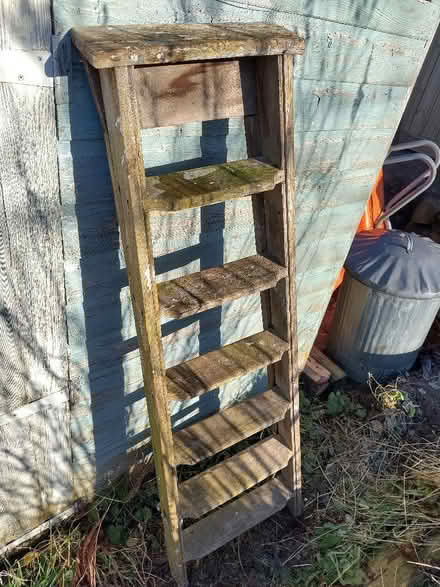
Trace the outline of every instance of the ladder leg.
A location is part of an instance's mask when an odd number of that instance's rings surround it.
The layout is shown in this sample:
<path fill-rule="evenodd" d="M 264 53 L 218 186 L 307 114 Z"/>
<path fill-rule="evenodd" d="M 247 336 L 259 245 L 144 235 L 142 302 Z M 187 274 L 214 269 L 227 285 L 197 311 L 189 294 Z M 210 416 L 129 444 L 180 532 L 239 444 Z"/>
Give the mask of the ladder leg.
<path fill-rule="evenodd" d="M 268 374 L 271 384 L 277 386 L 291 405 L 283 421 L 278 424 L 278 434 L 283 443 L 292 450 L 293 456 L 288 466 L 281 473 L 284 482 L 294 495 L 288 506 L 294 516 L 300 515 L 303 509 L 301 491 L 301 469 L 297 351 L 296 288 L 295 251 L 296 247 L 295 224 L 295 181 L 293 147 L 293 56 L 289 55 L 262 57 L 257 59 L 257 89 L 258 99 L 257 114 L 260 124 L 259 144 L 264 159 L 285 170 L 285 180 L 273 190 L 265 194 L 261 206 L 263 210 L 265 233 L 262 245 L 266 256 L 288 268 L 288 277 L 280 281 L 276 287 L 265 293 L 262 299 L 264 307 L 263 312 L 267 327 L 272 327 L 279 336 L 289 342 L 290 349 L 279 363 L 270 368 Z"/>
<path fill-rule="evenodd" d="M 152 436 L 156 473 L 159 483 L 161 509 L 169 561 L 172 573 L 179 587 L 187 586 L 178 505 L 177 479 L 170 421 L 161 341 L 158 297 L 155 282 L 150 223 L 144 212 L 142 200 L 145 189 L 145 173 L 140 141 L 140 129 L 136 96 L 132 77 L 133 67 L 100 70 L 100 79 L 105 110 L 105 129 L 115 199 L 128 274 L 140 351 L 145 389 Z"/>

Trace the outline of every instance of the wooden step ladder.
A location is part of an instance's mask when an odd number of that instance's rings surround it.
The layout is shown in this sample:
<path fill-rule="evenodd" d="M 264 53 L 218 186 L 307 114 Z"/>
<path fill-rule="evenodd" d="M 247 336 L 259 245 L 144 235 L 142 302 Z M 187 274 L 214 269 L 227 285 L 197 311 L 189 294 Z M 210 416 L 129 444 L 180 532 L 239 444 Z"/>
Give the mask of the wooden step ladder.
<path fill-rule="evenodd" d="M 83 57 L 104 132 L 136 323 L 168 555 L 172 574 L 179 585 L 187 585 L 185 563 L 203 557 L 287 505 L 295 516 L 302 512 L 301 491 L 295 276 L 295 199 L 293 145 L 293 55 L 303 53 L 303 41 L 282 27 L 262 24 L 106 26 L 74 29 L 73 40 Z M 149 215 L 203 206 L 252 195 L 254 214 L 266 228 L 257 245 L 259 254 L 156 285 Z M 146 175 L 141 146 L 140 129 L 200 120 L 220 119 L 244 115 L 249 159 L 153 177 Z M 264 331 L 168 369 L 164 368 L 160 317 L 183 318 L 255 292 L 262 292 Z M 171 426 L 168 404 L 170 400 L 187 400 L 264 367 L 268 367 L 268 390 L 174 433 Z M 177 465 L 194 465 L 266 429 L 272 433 L 182 483 L 178 483 Z M 183 529 L 183 519 L 199 520 Z"/>

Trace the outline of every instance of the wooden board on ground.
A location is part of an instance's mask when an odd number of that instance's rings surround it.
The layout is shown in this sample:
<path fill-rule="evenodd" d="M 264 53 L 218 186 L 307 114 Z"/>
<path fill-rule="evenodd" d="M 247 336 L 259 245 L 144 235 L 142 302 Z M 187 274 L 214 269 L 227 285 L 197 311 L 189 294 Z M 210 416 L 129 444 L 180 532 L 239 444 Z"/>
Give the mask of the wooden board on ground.
<path fill-rule="evenodd" d="M 315 346 L 313 346 L 310 355 L 310 357 L 316 361 L 319 365 L 325 369 L 330 372 L 330 381 L 334 382 L 338 381 L 346 377 L 345 371 L 331 359 Z"/>
<path fill-rule="evenodd" d="M 311 356 L 309 356 L 302 372 L 315 384 L 320 385 L 327 384 L 330 380 L 331 374 L 329 370 L 319 363 L 316 359 Z"/>
<path fill-rule="evenodd" d="M 269 390 L 215 414 L 203 420 L 174 433 L 174 447 L 176 464 L 182 464 L 193 465 L 243 440 L 281 420 L 284 416 L 289 407 L 289 403 L 275 390 Z"/>
<path fill-rule="evenodd" d="M 215 307 L 232 300 L 273 287 L 276 283 L 286 275 L 287 270 L 283 267 L 262 256 L 256 255 L 196 273 L 170 281 L 161 283 L 158 286 L 161 313 L 163 317 L 182 318 Z"/>
<path fill-rule="evenodd" d="M 167 379 L 168 399 L 173 400 L 183 401 L 217 388 L 227 382 L 267 366 L 280 360 L 284 352 L 288 351 L 289 345 L 270 331 L 264 331 L 259 333 L 212 351 L 166 370 Z"/>
<path fill-rule="evenodd" d="M 196 519 L 229 501 L 287 466 L 288 462 L 292 455 L 290 450 L 279 442 L 275 437 L 269 437 L 249 447 L 244 450 L 186 481 L 179 486 L 180 509 L 181 516 Z"/>

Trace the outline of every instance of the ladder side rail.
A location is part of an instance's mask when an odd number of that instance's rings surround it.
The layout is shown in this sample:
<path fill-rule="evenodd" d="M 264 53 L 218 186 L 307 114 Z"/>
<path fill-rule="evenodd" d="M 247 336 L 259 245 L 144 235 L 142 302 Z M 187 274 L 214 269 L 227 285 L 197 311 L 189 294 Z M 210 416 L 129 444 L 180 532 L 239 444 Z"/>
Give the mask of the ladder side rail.
<path fill-rule="evenodd" d="M 161 510 L 170 565 L 173 575 L 180 586 L 187 584 L 186 571 L 183 559 L 183 547 L 178 504 L 177 476 L 174 458 L 172 434 L 168 405 L 165 370 L 162 351 L 159 304 L 154 271 L 151 230 L 148 215 L 144 213 L 142 200 L 145 188 L 145 172 L 141 146 L 137 101 L 133 79 L 133 67 L 120 67 L 114 69 L 100 70 L 100 76 L 112 170 L 112 179 L 117 211 L 126 263 L 138 337 L 145 390 L 151 430 L 156 473 L 159 483 Z"/>

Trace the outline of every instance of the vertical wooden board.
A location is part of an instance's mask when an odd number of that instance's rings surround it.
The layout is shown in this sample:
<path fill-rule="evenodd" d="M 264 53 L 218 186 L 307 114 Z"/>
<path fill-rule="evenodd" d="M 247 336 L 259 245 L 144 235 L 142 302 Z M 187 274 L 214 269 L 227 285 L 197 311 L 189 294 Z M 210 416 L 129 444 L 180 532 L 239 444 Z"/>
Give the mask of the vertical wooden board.
<path fill-rule="evenodd" d="M 423 91 L 418 104 L 414 111 L 411 123 L 407 127 L 404 118 L 401 125 L 401 129 L 407 131 L 414 137 L 436 139 L 436 131 L 439 108 L 440 84 L 440 64 L 439 53 L 438 49 L 429 58 L 425 64 L 426 68 L 431 70 L 427 83 Z M 420 82 L 423 83 L 423 76 Z"/>
<path fill-rule="evenodd" d="M 9 415 L 0 416 L 0 469 L 2 473 L 0 479 L 0 543 L 4 544 L 19 537 L 27 531 L 62 511 L 71 503 L 72 496 L 70 450 L 70 415 L 66 392 L 58 392 L 44 399 L 20 408 Z"/>
<path fill-rule="evenodd" d="M 100 87 L 95 88 L 95 95 L 101 91 L 105 110 L 105 121 L 104 136 L 109 160 L 116 207 L 127 268 L 140 350 L 143 376 L 150 422 L 156 470 L 158 476 L 161 507 L 168 558 L 172 574 L 178 584 L 184 587 L 187 583 L 186 570 L 183 561 L 183 549 L 178 504 L 177 480 L 167 396 L 166 381 L 161 342 L 159 301 L 156 287 L 150 224 L 148 215 L 144 214 L 142 200 L 145 184 L 145 173 L 141 145 L 137 99 L 134 89 L 133 67 L 100 72 Z"/>
<path fill-rule="evenodd" d="M 300 515 L 303 509 L 301 491 L 301 467 L 297 354 L 298 346 L 298 333 L 296 307 L 296 246 L 295 223 L 295 183 L 293 126 L 294 122 L 293 83 L 293 57 L 289 56 L 261 57 L 257 62 L 257 114 L 260 133 L 250 139 L 252 153 L 257 147 L 256 140 L 264 159 L 284 170 L 284 183 L 262 197 L 255 195 L 255 215 L 258 219 L 264 215 L 265 238 L 260 241 L 260 247 L 268 257 L 288 269 L 288 278 L 282 280 L 272 289 L 262 296 L 264 321 L 282 338 L 289 342 L 289 349 L 280 361 L 268 370 L 269 381 L 277 386 L 291 405 L 283 421 L 278 424 L 278 432 L 281 442 L 292 451 L 293 457 L 286 469 L 281 472 L 282 479 L 294 497 L 288 505 L 294 515 Z"/>
<path fill-rule="evenodd" d="M 435 74 L 440 54 L 440 27 L 438 27 L 430 46 L 413 89 L 399 126 L 399 132 L 407 133 L 415 137 L 422 135 L 422 127 L 430 111 L 430 105 L 438 93 L 438 75 Z"/>
<path fill-rule="evenodd" d="M 0 544 L 19 537 L 69 506 L 72 500 L 71 448 L 67 358 L 67 337 L 64 310 L 63 256 L 56 149 L 56 127 L 53 88 L 16 84 L 0 83 L 0 293 L 2 309 L 0 317 L 0 478 Z M 0 0 L 0 50 L 50 51 L 52 34 L 51 5 L 50 0 L 33 0 L 18 3 Z M 11 61 L 9 65 L 13 70 L 17 65 Z"/>
<path fill-rule="evenodd" d="M 52 25 L 50 15 L 50 0 L 31 0 L 25 3 L 12 2 L 9 0 L 0 0 L 0 50 L 10 50 L 14 49 L 19 50 L 28 50 L 45 49 L 49 51 L 51 45 Z"/>
<path fill-rule="evenodd" d="M 3 392 L 0 396 L 0 413 L 6 413 L 13 409 L 67 387 L 66 334 L 63 309 L 64 303 L 63 264 L 55 137 L 55 115 L 52 91 L 48 88 L 4 84 L 0 84 L 0 189 L 2 196 L 0 203 L 0 252 L 1 296 L 4 308 L 0 317 L 0 355 L 2 363 L 0 383 Z"/>

